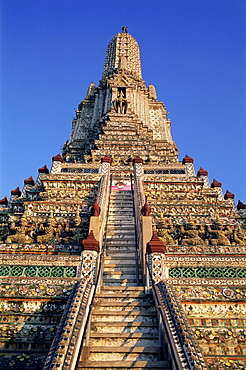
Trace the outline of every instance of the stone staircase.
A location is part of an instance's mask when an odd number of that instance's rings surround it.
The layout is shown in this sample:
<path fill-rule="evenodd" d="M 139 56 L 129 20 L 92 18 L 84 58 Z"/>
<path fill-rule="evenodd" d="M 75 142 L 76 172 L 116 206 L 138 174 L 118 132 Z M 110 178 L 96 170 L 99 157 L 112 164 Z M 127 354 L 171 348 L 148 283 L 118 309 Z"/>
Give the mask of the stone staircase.
<path fill-rule="evenodd" d="M 111 193 L 106 246 L 107 252 L 103 276 L 103 285 L 100 292 L 96 295 L 93 307 L 89 346 L 84 348 L 78 369 L 105 369 L 109 370 L 124 369 L 170 369 L 169 362 L 162 360 L 163 356 L 159 347 L 158 326 L 157 317 L 152 296 L 143 286 L 136 286 L 135 239 L 132 198 L 130 191 L 116 191 Z"/>
<path fill-rule="evenodd" d="M 106 240 L 107 255 L 105 261 L 103 279 L 103 284 L 113 286 L 131 286 L 136 285 L 136 273 L 135 250 L 135 234 L 133 212 L 133 207 L 131 191 L 112 191 L 111 195 L 108 219 L 108 226 Z"/>

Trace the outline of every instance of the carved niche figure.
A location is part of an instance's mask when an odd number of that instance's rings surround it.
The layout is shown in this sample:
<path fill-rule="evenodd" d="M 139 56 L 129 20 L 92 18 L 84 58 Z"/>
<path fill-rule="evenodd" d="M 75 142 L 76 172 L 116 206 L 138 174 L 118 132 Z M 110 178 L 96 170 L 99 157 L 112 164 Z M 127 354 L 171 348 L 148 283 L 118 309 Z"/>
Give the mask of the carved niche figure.
<path fill-rule="evenodd" d="M 203 244 L 203 240 L 201 239 L 199 235 L 199 231 L 194 223 L 190 223 L 187 225 L 187 229 L 184 234 L 185 234 L 185 236 L 182 244 L 187 245 L 201 245 Z"/>
<path fill-rule="evenodd" d="M 31 243 L 33 242 L 33 238 L 31 237 L 31 233 L 34 229 L 34 227 L 28 225 L 28 222 L 26 217 L 24 213 L 19 222 L 19 223 L 18 227 L 15 222 L 11 222 L 10 226 L 9 228 L 11 232 L 14 232 L 14 234 L 8 235 L 7 240 L 6 238 L 6 243 L 14 243 L 12 242 L 21 243 Z"/>
<path fill-rule="evenodd" d="M 122 114 L 126 114 L 128 103 L 124 95 L 123 91 L 120 91 L 118 94 L 117 99 L 114 100 L 113 105 L 116 112 Z"/>
<path fill-rule="evenodd" d="M 5 241 L 9 234 L 9 230 L 8 225 L 7 223 L 4 223 L 0 224 L 0 243 L 6 242 Z"/>
<path fill-rule="evenodd" d="M 209 242 L 208 244 L 211 245 L 230 245 L 231 243 L 229 238 L 232 233 L 231 227 L 227 226 L 223 226 L 221 221 L 219 217 L 217 217 L 215 222 L 214 220 L 212 225 L 207 225 L 206 228 L 206 236 Z"/>
<path fill-rule="evenodd" d="M 159 222 L 156 226 L 158 236 L 160 237 L 162 241 L 169 245 L 175 245 L 177 244 L 177 240 L 174 240 L 172 236 L 174 232 L 174 228 L 171 227 L 170 223 L 166 223 L 168 222 L 163 218 L 163 216 L 162 214 Z"/>
<path fill-rule="evenodd" d="M 232 236 L 233 244 L 240 245 L 245 245 L 246 243 L 246 237 L 244 231 L 239 224 L 234 229 L 231 236 Z"/>
<path fill-rule="evenodd" d="M 53 215 L 53 210 L 52 212 L 51 210 L 50 215 L 47 221 L 47 226 L 44 227 L 44 231 L 45 231 L 44 235 L 38 235 L 37 238 L 37 242 L 40 243 L 48 243 L 54 241 L 55 235 L 55 227 L 56 221 Z"/>
<path fill-rule="evenodd" d="M 81 219 L 79 210 L 76 210 L 76 215 L 74 219 L 74 226 L 72 230 L 71 235 L 68 240 L 69 243 L 80 243 L 84 236 L 82 229 L 82 221 Z"/>
<path fill-rule="evenodd" d="M 221 245 L 231 245 L 229 238 L 232 233 L 232 229 L 228 226 L 224 227 L 223 226 L 219 218 L 216 223 L 217 225 L 218 231 L 217 229 L 218 239 L 218 244 Z"/>

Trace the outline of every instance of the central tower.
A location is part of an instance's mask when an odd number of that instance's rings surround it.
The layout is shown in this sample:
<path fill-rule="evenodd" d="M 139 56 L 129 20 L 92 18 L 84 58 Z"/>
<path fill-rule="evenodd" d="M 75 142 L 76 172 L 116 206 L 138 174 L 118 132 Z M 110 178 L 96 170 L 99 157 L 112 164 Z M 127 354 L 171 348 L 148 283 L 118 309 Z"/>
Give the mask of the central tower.
<path fill-rule="evenodd" d="M 165 105 L 157 100 L 156 89 L 151 83 L 147 88 L 142 78 L 139 47 L 135 38 L 128 33 L 124 26 L 122 31 L 112 38 L 107 48 L 102 78 L 97 88 L 93 82 L 89 87 L 85 99 L 80 103 L 76 112 L 76 117 L 72 123 L 72 133 L 63 150 L 63 156 L 67 162 L 96 163 L 104 156 L 110 154 L 113 159 L 112 166 L 129 166 L 136 155 L 141 156 L 146 163 L 166 164 L 178 162 L 176 146 L 172 139 L 170 128 L 171 123 L 167 116 Z"/>

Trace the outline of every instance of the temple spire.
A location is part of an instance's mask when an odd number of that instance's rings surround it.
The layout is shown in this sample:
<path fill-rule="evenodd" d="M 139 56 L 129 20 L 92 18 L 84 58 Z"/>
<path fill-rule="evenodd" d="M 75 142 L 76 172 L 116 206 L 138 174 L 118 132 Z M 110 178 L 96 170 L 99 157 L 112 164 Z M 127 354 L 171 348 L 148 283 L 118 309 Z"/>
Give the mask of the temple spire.
<path fill-rule="evenodd" d="M 137 79 L 142 81 L 142 75 L 140 57 L 140 52 L 138 44 L 134 37 L 129 34 L 126 26 L 122 27 L 122 32 L 118 33 L 109 43 L 107 48 L 102 79 L 106 78 L 124 66 L 123 69 Z"/>

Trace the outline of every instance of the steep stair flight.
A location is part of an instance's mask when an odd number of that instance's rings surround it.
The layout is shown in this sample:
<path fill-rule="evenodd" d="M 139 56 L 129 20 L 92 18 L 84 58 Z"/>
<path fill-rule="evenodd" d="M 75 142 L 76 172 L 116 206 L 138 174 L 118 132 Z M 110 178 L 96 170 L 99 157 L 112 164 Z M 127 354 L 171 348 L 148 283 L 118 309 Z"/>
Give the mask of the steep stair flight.
<path fill-rule="evenodd" d="M 78 369 L 103 369 L 107 370 L 126 369 L 170 369 L 169 361 L 164 361 L 162 352 L 159 346 L 158 324 L 154 301 L 150 292 L 145 292 L 145 287 L 137 285 L 135 250 L 135 233 L 133 211 L 133 203 L 131 191 L 112 191 L 110 200 L 106 241 L 106 253 L 103 276 L 103 285 L 100 291 L 95 297 L 95 301 L 93 305 L 89 346 L 84 348 Z"/>

